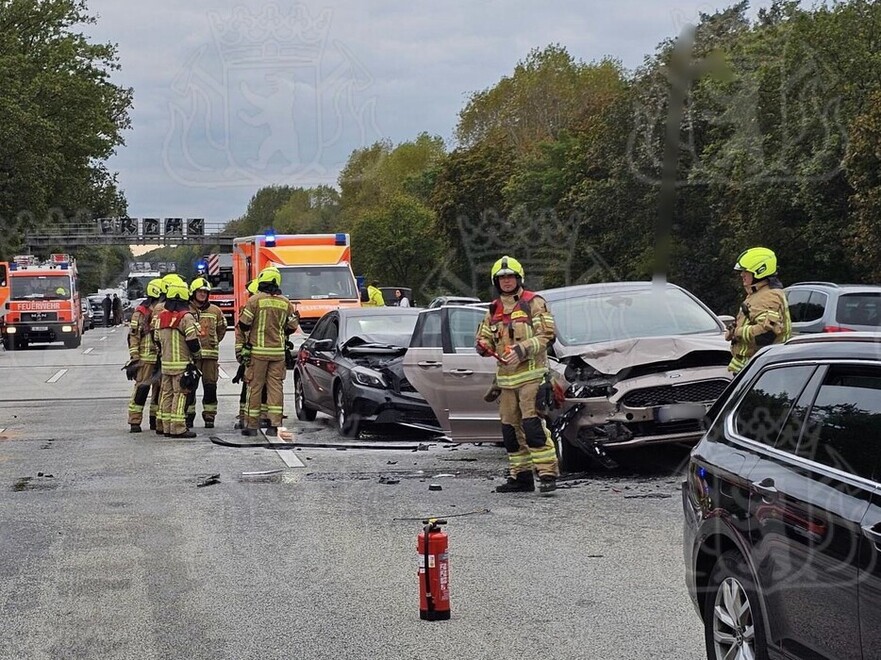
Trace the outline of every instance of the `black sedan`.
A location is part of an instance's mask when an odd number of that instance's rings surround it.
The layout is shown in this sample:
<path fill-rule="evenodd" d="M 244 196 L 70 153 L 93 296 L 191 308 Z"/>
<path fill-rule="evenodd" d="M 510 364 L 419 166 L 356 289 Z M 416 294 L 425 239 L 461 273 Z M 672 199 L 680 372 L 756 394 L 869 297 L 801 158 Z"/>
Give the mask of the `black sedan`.
<path fill-rule="evenodd" d="M 353 437 L 366 428 L 385 430 L 402 426 L 440 432 L 439 423 L 427 402 L 406 379 L 403 372 L 403 359 L 418 317 L 418 310 L 410 308 L 386 307 L 343 309 L 332 311 L 323 316 L 299 350 L 294 375 L 295 409 L 299 420 L 313 421 L 318 411 L 332 415 L 341 435 Z"/>

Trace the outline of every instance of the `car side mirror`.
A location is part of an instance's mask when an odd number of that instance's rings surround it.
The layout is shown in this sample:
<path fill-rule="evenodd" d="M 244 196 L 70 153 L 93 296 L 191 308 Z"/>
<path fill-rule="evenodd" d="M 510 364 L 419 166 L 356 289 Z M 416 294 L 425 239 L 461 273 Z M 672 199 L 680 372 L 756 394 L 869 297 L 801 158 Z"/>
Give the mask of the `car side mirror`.
<path fill-rule="evenodd" d="M 327 351 L 332 349 L 333 345 L 333 340 L 327 338 L 325 339 L 315 340 L 312 345 L 312 348 L 317 351 Z"/>
<path fill-rule="evenodd" d="M 717 315 L 717 317 L 723 324 L 727 326 L 731 324 L 735 323 L 736 320 L 734 316 L 728 315 Z"/>

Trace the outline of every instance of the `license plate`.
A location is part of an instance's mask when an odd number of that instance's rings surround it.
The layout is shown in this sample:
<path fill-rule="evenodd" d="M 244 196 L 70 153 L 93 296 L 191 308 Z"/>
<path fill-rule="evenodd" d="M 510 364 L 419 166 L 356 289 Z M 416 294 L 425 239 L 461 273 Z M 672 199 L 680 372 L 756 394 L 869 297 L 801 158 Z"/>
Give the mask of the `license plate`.
<path fill-rule="evenodd" d="M 32 326 L 31 329 L 32 332 L 45 332 L 49 330 L 48 326 Z"/>
<path fill-rule="evenodd" d="M 691 403 L 689 404 L 674 404 L 662 406 L 656 409 L 654 417 L 659 422 L 663 423 L 688 420 L 699 419 L 703 418 L 707 411 L 706 405 L 699 403 Z"/>

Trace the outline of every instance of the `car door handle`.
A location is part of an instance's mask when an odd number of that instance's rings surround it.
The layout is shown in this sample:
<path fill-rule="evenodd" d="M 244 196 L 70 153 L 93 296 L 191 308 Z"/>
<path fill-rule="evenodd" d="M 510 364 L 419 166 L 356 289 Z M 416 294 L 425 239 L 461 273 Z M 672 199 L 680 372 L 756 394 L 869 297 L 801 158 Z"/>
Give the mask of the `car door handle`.
<path fill-rule="evenodd" d="M 871 526 L 863 526 L 862 529 L 864 536 L 874 543 L 877 549 L 881 552 L 881 531 L 874 529 L 879 526 L 878 524 Z"/>
<path fill-rule="evenodd" d="M 442 366 L 442 362 L 432 361 L 420 361 L 416 363 L 419 367 L 426 368 L 436 368 Z"/>
<path fill-rule="evenodd" d="M 474 374 L 473 370 L 460 368 L 458 369 L 452 369 L 449 373 L 455 376 L 469 376 Z"/>
<path fill-rule="evenodd" d="M 776 489 L 774 480 L 770 478 L 767 478 L 759 482 L 751 482 L 752 489 L 762 497 L 766 501 L 770 502 L 777 499 L 779 495 L 779 491 Z"/>

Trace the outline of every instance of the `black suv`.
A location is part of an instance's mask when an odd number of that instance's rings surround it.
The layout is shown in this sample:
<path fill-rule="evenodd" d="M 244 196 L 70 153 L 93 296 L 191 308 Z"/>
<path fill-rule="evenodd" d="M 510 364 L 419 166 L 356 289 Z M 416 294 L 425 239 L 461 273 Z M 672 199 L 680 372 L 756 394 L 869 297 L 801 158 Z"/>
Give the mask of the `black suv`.
<path fill-rule="evenodd" d="M 682 491 L 685 518 L 684 549 L 688 590 L 704 623 L 708 658 L 881 658 L 881 440 L 881 336 L 865 333 L 805 335 L 761 351 L 731 384 L 709 413 L 710 428 L 692 452 Z"/>

